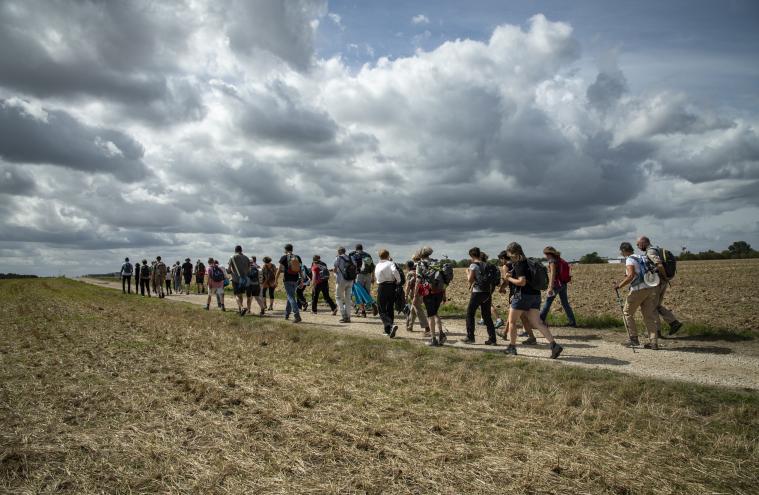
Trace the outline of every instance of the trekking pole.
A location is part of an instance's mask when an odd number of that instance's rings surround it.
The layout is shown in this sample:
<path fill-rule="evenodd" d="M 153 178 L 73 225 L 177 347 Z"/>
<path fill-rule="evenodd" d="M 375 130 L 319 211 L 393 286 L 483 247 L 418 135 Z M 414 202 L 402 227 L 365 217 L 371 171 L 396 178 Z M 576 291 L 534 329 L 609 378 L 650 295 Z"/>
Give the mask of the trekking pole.
<path fill-rule="evenodd" d="M 624 304 L 622 301 L 622 299 L 618 288 L 613 289 L 615 290 L 617 301 L 622 311 L 623 321 L 624 326 L 630 340 L 632 340 L 632 336 L 630 335 L 630 331 L 627 324 L 626 320 L 624 316 Z M 635 355 L 636 351 L 635 346 L 631 346 L 632 350 Z"/>

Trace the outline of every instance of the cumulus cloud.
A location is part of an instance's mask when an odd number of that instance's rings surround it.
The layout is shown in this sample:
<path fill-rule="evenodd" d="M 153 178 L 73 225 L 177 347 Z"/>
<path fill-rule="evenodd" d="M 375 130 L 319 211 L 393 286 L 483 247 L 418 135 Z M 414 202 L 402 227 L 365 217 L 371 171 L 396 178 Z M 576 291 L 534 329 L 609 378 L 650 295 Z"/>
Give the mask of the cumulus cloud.
<path fill-rule="evenodd" d="M 430 24 L 430 19 L 425 15 L 423 14 L 419 14 L 412 17 L 411 22 L 416 25 Z"/>
<path fill-rule="evenodd" d="M 396 59 L 381 58 L 356 69 L 338 57 L 319 57 L 313 48 L 323 16 L 339 26 L 342 21 L 323 1 L 259 1 L 188 2 L 183 10 L 164 2 L 132 2 L 127 5 L 4 2 L 0 12 L 0 257 L 20 263 L 16 252 L 38 250 L 41 256 L 62 248 L 82 271 L 95 271 L 92 259 L 117 259 L 131 250 L 179 257 L 222 254 L 241 240 L 250 253 L 275 255 L 285 241 L 294 241 L 302 254 L 360 240 L 369 246 L 381 243 L 410 251 L 412 246 L 437 242 L 457 249 L 473 241 L 492 251 L 514 235 L 535 241 L 559 239 L 571 246 L 631 236 L 644 226 L 675 231 L 665 218 L 715 218 L 758 205 L 759 143 L 755 122 L 705 110 L 677 91 L 634 95 L 614 54 L 598 61 L 598 72 L 587 79 L 578 68 L 583 53 L 570 24 L 535 15 L 524 26 L 500 25 L 484 40 L 458 39 Z M 34 9 L 47 6 L 49 15 L 33 15 Z M 430 22 L 421 13 L 417 23 Z"/>

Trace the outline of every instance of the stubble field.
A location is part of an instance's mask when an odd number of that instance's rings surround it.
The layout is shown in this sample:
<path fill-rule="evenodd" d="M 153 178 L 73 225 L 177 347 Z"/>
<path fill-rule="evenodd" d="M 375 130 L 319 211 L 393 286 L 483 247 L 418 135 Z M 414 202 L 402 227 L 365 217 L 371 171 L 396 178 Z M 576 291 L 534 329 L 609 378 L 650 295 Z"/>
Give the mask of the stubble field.
<path fill-rule="evenodd" d="M 679 263 L 677 275 L 667 292 L 665 303 L 693 332 L 718 329 L 738 333 L 759 331 L 759 292 L 756 285 L 759 280 L 759 259 L 747 260 L 691 261 Z M 574 265 L 572 269 L 573 278 L 569 290 L 569 298 L 575 312 L 581 321 L 617 321 L 621 315 L 612 287 L 614 282 L 623 279 L 624 266 L 620 264 L 599 264 L 595 265 Z M 448 291 L 448 297 L 457 309 L 465 308 L 469 298 L 465 269 L 456 269 L 454 280 Z M 563 321 L 563 311 L 557 299 L 553 304 L 552 312 L 558 322 Z M 507 295 L 497 295 L 496 304 L 502 311 L 507 309 Z"/>

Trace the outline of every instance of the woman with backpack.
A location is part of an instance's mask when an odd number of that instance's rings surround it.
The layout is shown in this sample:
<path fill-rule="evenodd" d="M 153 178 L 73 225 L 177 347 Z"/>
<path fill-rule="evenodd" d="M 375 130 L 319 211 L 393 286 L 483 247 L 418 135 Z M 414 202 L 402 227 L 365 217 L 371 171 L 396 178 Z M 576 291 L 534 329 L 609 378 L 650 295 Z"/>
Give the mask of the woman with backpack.
<path fill-rule="evenodd" d="M 218 306 L 225 312 L 224 297 L 224 284 L 226 277 L 224 270 L 219 265 L 218 260 L 214 260 L 213 258 L 208 258 L 208 270 L 209 274 L 208 279 L 208 293 L 207 302 L 205 309 L 209 311 L 212 294 L 216 296 Z"/>
<path fill-rule="evenodd" d="M 513 265 L 513 276 L 507 277 L 506 281 L 515 285 L 515 292 L 511 302 L 511 308 L 509 316 L 510 343 L 506 350 L 507 354 L 516 355 L 516 326 L 522 315 L 526 314 L 528 320 L 532 327 L 540 331 L 550 344 L 551 359 L 557 359 L 564 349 L 555 340 L 547 326 L 540 319 L 539 311 L 541 300 L 541 290 L 537 287 L 542 287 L 540 277 L 545 277 L 545 268 L 537 260 L 529 260 L 525 255 L 521 246 L 517 242 L 512 242 L 506 247 L 506 251 Z"/>
<path fill-rule="evenodd" d="M 481 252 L 478 247 L 474 247 L 469 250 L 471 262 L 467 270 L 467 277 L 471 291 L 470 300 L 467 308 L 466 317 L 466 326 L 467 336 L 462 342 L 466 344 L 475 344 L 475 339 L 474 335 L 475 329 L 475 312 L 479 309 L 486 326 L 488 335 L 488 339 L 484 345 L 496 345 L 496 334 L 491 314 L 492 294 L 492 286 L 487 274 L 487 264 L 481 260 Z"/>
<path fill-rule="evenodd" d="M 337 312 L 337 306 L 329 294 L 329 284 L 330 272 L 326 263 L 322 262 L 319 255 L 314 255 L 311 267 L 312 275 L 312 299 L 311 306 L 313 314 L 317 314 L 317 307 L 319 299 L 319 295 L 322 294 L 325 302 L 328 304 L 332 311 L 333 317 Z"/>
<path fill-rule="evenodd" d="M 433 265 L 437 262 L 431 258 L 433 250 L 430 246 L 424 246 L 418 253 L 420 260 L 417 266 L 416 276 L 418 293 L 422 298 L 426 311 L 431 334 L 431 339 L 427 344 L 431 346 L 440 346 L 444 344 L 447 339 L 438 312 L 445 296 L 445 286 L 441 287 L 439 284 L 433 283 L 434 274 Z M 439 332 L 439 338 L 436 334 L 436 328 Z"/>
<path fill-rule="evenodd" d="M 570 265 L 561 257 L 561 253 L 551 246 L 547 246 L 543 251 L 544 255 L 548 261 L 548 272 L 549 282 L 546 300 L 540 312 L 540 318 L 545 324 L 548 313 L 553 302 L 557 295 L 560 299 L 561 304 L 567 317 L 569 327 L 576 327 L 576 320 L 572 308 L 569 303 L 567 293 L 568 284 L 571 280 Z"/>
<path fill-rule="evenodd" d="M 273 311 L 274 295 L 277 284 L 275 276 L 276 274 L 276 267 L 274 266 L 270 257 L 266 256 L 262 259 L 264 263 L 261 268 L 262 286 L 264 302 L 266 302 L 268 295 L 269 303 L 268 310 Z"/>
<path fill-rule="evenodd" d="M 513 270 L 513 266 L 506 251 L 501 251 L 498 256 L 499 263 L 501 266 L 501 278 L 502 282 L 499 289 L 499 293 L 508 293 L 508 301 L 509 313 L 511 304 L 516 288 L 512 283 L 508 282 L 509 278 L 514 276 Z M 524 313 L 520 316 L 520 320 L 524 329 L 524 334 L 519 336 L 525 336 L 528 338 L 520 343 L 523 345 L 536 345 L 537 341 L 533 332 L 526 313 Z M 503 333 L 504 340 L 509 340 L 510 328 L 509 320 L 507 317 L 506 327 Z M 514 332 L 518 332 L 515 326 Z"/>

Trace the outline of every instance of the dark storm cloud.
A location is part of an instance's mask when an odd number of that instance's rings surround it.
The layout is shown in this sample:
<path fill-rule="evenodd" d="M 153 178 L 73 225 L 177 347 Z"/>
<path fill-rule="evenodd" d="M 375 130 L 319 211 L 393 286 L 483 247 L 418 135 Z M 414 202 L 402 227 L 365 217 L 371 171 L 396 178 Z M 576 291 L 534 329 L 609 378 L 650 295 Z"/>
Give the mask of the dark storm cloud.
<path fill-rule="evenodd" d="M 44 115 L 33 115 L 27 111 L 22 101 L 0 100 L 0 157 L 10 162 L 36 164 L 50 164 L 87 172 L 108 173 L 126 182 L 131 182 L 143 179 L 148 175 L 148 169 L 142 160 L 144 153 L 143 147 L 128 135 L 116 130 L 88 126 L 81 123 L 63 111 L 43 111 Z"/>
<path fill-rule="evenodd" d="M 586 95 L 591 106 L 602 111 L 608 111 L 628 90 L 626 78 L 620 69 L 607 72 L 599 72 L 594 83 L 587 88 Z"/>

